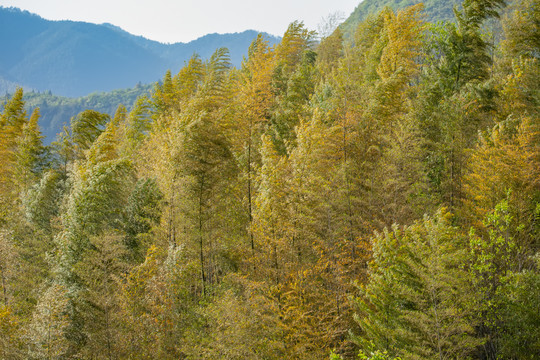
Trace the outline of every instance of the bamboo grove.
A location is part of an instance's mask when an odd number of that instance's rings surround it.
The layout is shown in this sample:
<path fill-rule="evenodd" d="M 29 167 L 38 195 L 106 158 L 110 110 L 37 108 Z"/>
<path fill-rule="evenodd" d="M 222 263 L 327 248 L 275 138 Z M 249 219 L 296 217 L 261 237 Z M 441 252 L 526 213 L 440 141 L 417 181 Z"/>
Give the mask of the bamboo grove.
<path fill-rule="evenodd" d="M 0 358 L 7 359 L 351 359 L 534 359 L 540 358 L 540 1 L 520 0 L 505 6 L 501 0 L 465 0 L 452 23 L 425 23 L 421 4 L 397 12 L 387 9 L 361 23 L 352 38 L 344 39 L 339 29 L 320 41 L 299 22 L 291 23 L 280 44 L 271 48 L 261 35 L 254 40 L 240 68 L 230 66 L 227 49 L 218 49 L 207 62 L 194 55 L 177 74 L 167 73 L 149 98 L 140 98 L 130 112 L 120 105 L 114 118 L 88 109 L 72 119 L 51 146 L 44 146 L 38 125 L 39 109 L 27 115 L 20 89 L 3 108 L 0 121 Z"/>

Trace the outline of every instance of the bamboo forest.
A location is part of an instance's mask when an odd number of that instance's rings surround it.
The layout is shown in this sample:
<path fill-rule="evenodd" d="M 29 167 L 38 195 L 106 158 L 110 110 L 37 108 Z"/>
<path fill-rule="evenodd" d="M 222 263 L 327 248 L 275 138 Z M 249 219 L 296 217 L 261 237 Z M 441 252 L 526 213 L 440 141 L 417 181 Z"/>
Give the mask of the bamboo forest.
<path fill-rule="evenodd" d="M 39 108 L 27 112 L 22 87 L 15 91 L 0 111 L 0 359 L 388 359 L 540 359 L 540 0 L 466 0 L 454 9 L 453 21 L 428 22 L 422 3 L 398 10 L 387 8 L 364 19 L 350 34 L 339 28 L 322 37 L 299 21 L 291 23 L 278 44 L 272 46 L 262 34 L 254 39 L 240 67 L 232 66 L 227 48 L 218 48 L 207 61 L 195 54 L 177 73 L 167 71 L 148 96 L 141 96 L 130 110 L 120 103 L 114 116 L 92 110 L 80 111 L 47 146 L 38 126 Z"/>

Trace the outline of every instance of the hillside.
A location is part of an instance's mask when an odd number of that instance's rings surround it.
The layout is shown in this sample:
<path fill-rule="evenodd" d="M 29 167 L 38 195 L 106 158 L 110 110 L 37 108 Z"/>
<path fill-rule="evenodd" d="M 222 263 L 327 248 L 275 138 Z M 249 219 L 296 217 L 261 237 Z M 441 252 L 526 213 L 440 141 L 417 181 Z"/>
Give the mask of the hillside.
<path fill-rule="evenodd" d="M 377 13 L 387 6 L 395 10 L 402 9 L 418 3 L 423 2 L 425 7 L 426 21 L 435 22 L 440 20 L 449 21 L 453 20 L 454 16 L 453 11 L 453 7 L 462 3 L 462 0 L 424 0 L 364 0 L 358 5 L 352 13 L 341 26 L 344 33 L 348 36 L 353 33 L 357 25 L 369 15 Z"/>
<path fill-rule="evenodd" d="M 49 21 L 31 13 L 14 8 L 0 7 L 0 45 L 3 54 L 0 60 L 0 93 L 12 92 L 14 83 L 38 91 L 51 91 L 57 95 L 73 97 L 83 96 L 96 91 L 110 91 L 116 89 L 133 87 L 138 83 L 150 83 L 158 80 L 167 69 L 177 72 L 190 57 L 196 52 L 204 59 L 209 57 L 218 47 L 227 47 L 230 51 L 233 64 L 239 65 L 250 44 L 258 33 L 253 30 L 232 34 L 210 34 L 188 43 L 164 44 L 130 34 L 115 26 L 108 24 L 99 25 L 81 22 L 67 21 Z M 278 42 L 278 38 L 266 35 L 272 43 Z"/>
<path fill-rule="evenodd" d="M 129 111 L 137 98 L 144 95 L 149 95 L 154 85 L 151 84 L 147 85 L 138 85 L 133 88 L 116 90 L 108 92 L 98 92 L 87 95 L 83 97 L 73 98 L 58 96 L 48 92 L 25 91 L 24 95 L 25 107 L 26 111 L 30 114 L 38 106 L 41 114 L 39 121 L 40 128 L 42 133 L 45 137 L 44 142 L 48 144 L 53 141 L 64 125 L 69 125 L 70 119 L 85 110 L 89 109 L 98 111 L 113 116 L 119 104 L 124 105 Z M 8 101 L 11 95 L 0 97 L 0 109 Z"/>

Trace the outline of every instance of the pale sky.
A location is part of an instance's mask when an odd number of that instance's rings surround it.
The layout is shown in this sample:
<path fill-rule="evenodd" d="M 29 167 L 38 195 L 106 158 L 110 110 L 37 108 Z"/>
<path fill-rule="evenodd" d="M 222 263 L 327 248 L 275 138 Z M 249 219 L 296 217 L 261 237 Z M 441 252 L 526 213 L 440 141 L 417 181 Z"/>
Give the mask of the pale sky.
<path fill-rule="evenodd" d="M 108 22 L 136 35 L 141 35 L 149 39 L 167 43 L 188 42 L 209 33 L 224 33 L 239 32 L 250 29 L 261 31 L 280 36 L 284 33 L 290 23 L 296 20 L 302 21 L 310 30 L 316 30 L 323 19 L 333 13 L 340 12 L 347 17 L 362 0 L 224 0 L 87 0 L 0 0 L 0 6 L 8 7 L 12 6 L 27 10 L 49 20 L 68 20 L 83 21 L 100 24 Z"/>

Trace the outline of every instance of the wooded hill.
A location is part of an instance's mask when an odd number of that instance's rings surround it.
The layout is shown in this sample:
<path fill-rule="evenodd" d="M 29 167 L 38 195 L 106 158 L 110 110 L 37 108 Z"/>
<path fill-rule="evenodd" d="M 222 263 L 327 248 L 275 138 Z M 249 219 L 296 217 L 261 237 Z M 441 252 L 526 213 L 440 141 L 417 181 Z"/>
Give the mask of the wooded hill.
<path fill-rule="evenodd" d="M 38 124 L 39 112 L 25 113 L 22 89 L 3 107 L 0 124 L 0 352 L 5 359 L 486 359 L 540 359 L 540 35 L 540 1 L 520 0 L 502 21 L 496 17 L 504 4 L 498 0 L 465 0 L 454 22 L 441 25 L 424 23 L 420 4 L 396 12 L 386 9 L 358 25 L 353 42 L 345 46 L 339 29 L 316 46 L 312 34 L 299 23 L 292 23 L 278 45 L 272 47 L 262 35 L 255 39 L 241 68 L 232 68 L 226 48 L 217 50 L 208 61 L 195 56 L 176 75 L 167 71 L 150 98 L 141 98 L 130 112 L 120 105 L 114 117 L 91 110 L 79 113 L 51 147 L 43 148 Z M 486 34 L 485 21 L 502 22 L 502 34 Z M 497 44 L 488 42 L 500 35 L 503 40 Z"/>
<path fill-rule="evenodd" d="M 413 5 L 421 3 L 424 5 L 424 15 L 427 21 L 434 23 L 438 21 L 454 21 L 454 14 L 453 10 L 455 6 L 460 6 L 464 0 L 428 0 L 424 1 L 416 0 L 363 0 L 355 9 L 351 15 L 340 26 L 340 28 L 347 38 L 354 36 L 358 24 L 366 19 L 370 15 L 377 14 L 386 7 L 396 10 L 400 10 Z"/>
<path fill-rule="evenodd" d="M 150 95 L 155 84 L 151 84 L 143 85 L 139 84 L 133 88 L 115 90 L 108 92 L 93 93 L 83 97 L 75 98 L 64 97 L 55 95 L 50 92 L 40 92 L 28 91 L 24 92 L 23 100 L 25 104 L 25 110 L 30 113 L 38 107 L 40 113 L 39 124 L 41 132 L 44 137 L 43 142 L 48 145 L 55 140 L 57 134 L 63 131 L 64 125 L 69 126 L 71 119 L 85 110 L 93 110 L 113 116 L 119 104 L 124 104 L 127 110 L 131 110 L 138 98 Z M 12 95 L 7 95 L 0 98 L 0 107 L 9 101 Z"/>

